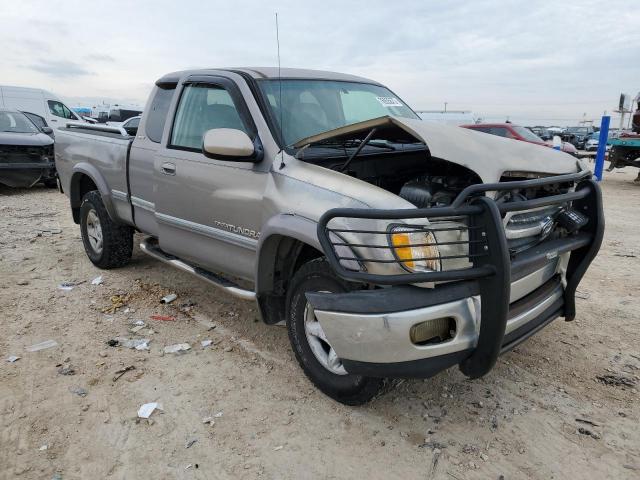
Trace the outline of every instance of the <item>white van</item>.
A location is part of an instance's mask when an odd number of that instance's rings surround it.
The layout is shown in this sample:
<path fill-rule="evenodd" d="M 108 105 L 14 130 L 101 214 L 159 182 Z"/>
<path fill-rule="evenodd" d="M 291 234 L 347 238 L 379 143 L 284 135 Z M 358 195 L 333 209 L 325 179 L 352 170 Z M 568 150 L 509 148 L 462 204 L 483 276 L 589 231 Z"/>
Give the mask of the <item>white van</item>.
<path fill-rule="evenodd" d="M 49 126 L 55 129 L 66 124 L 69 120 L 73 120 L 81 122 L 84 120 L 67 106 L 54 94 L 45 90 L 33 88 L 0 85 L 0 107 L 10 108 L 25 112 L 36 114 L 44 118 Z"/>

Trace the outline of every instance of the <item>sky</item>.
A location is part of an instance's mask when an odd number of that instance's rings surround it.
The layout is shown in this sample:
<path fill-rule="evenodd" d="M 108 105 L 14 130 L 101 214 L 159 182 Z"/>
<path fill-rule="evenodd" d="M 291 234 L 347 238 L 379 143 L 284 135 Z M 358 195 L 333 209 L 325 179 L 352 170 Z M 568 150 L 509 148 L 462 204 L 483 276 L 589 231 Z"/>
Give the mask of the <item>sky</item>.
<path fill-rule="evenodd" d="M 574 125 L 584 118 L 598 122 L 604 111 L 612 115 L 612 125 L 617 126 L 616 110 L 620 93 L 636 95 L 640 88 L 640 10 L 635 0 L 523 1 L 504 0 L 340 1 L 291 1 L 103 0 L 98 2 L 82 0 L 2 0 L 0 8 L 0 84 L 45 88 L 68 100 L 74 106 L 90 106 L 99 101 L 143 104 L 154 82 L 165 73 L 190 68 L 278 65 L 274 12 L 279 13 L 281 66 L 331 70 L 365 76 L 385 84 L 416 110 L 443 110 L 468 110 L 488 121 L 511 121 L 525 125 Z"/>

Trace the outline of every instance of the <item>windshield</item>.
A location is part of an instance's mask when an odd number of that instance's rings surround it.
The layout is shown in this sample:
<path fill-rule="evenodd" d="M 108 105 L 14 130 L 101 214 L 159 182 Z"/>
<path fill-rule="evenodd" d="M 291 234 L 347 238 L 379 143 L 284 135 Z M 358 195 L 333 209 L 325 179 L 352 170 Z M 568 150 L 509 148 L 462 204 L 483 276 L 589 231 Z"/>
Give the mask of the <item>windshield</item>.
<path fill-rule="evenodd" d="M 515 130 L 524 140 L 532 142 L 543 142 L 543 140 L 538 136 L 528 129 L 524 127 L 520 126 L 512 126 L 513 130 Z"/>
<path fill-rule="evenodd" d="M 275 125 L 284 141 L 285 145 L 291 145 L 304 138 L 351 124 L 388 115 L 414 119 L 418 118 L 409 107 L 385 87 L 370 84 L 327 80 L 312 80 L 272 79 L 259 81 L 261 91 L 265 98 Z M 280 108 L 280 98 L 282 98 L 283 109 Z"/>
<path fill-rule="evenodd" d="M 566 130 L 569 132 L 573 133 L 584 134 L 588 133 L 588 128 L 586 127 L 570 127 Z"/>
<path fill-rule="evenodd" d="M 38 133 L 38 130 L 32 122 L 28 120 L 26 116 L 20 112 L 4 111 L 0 111 L 0 132 L 23 133 Z"/>

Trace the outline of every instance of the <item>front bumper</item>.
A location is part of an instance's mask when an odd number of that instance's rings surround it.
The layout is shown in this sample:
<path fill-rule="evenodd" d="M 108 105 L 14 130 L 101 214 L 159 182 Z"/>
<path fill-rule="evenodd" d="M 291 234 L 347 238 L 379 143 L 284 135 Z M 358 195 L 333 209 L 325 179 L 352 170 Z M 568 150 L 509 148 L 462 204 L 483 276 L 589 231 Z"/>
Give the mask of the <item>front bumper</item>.
<path fill-rule="evenodd" d="M 54 161 L 35 161 L 33 162 L 0 162 L 0 184 L 4 184 L 13 187 L 29 187 L 42 180 L 52 179 L 56 178 L 56 170 Z"/>
<path fill-rule="evenodd" d="M 490 371 L 499 356 L 527 338 L 559 316 L 572 320 L 575 316 L 575 291 L 588 266 L 599 250 L 604 230 L 604 222 L 600 190 L 595 182 L 582 176 L 574 192 L 548 199 L 550 203 L 572 201 L 574 207 L 589 216 L 589 223 L 577 233 L 568 237 L 545 241 L 515 256 L 509 256 L 500 214 L 495 203 L 486 197 L 478 197 L 475 224 L 482 225 L 482 237 L 487 239 L 486 254 L 474 257 L 473 268 L 448 272 L 435 272 L 405 275 L 414 283 L 448 280 L 432 289 L 403 284 L 399 275 L 390 275 L 386 283 L 397 286 L 339 294 L 308 293 L 307 297 L 328 339 L 349 373 L 383 377 L 428 377 L 457 363 L 468 377 L 479 377 Z M 436 344 L 418 345 L 411 342 L 409 333 L 412 326 L 424 321 L 450 317 L 455 323 L 455 334 L 451 338 Z M 319 227 L 319 235 L 329 261 L 340 276 L 349 280 L 366 281 L 367 275 L 376 279 L 372 283 L 384 284 L 382 276 L 346 270 L 332 247 L 328 233 L 324 235 L 329 219 L 322 218 Z M 454 215 L 465 208 L 454 203 L 451 208 L 415 211 L 415 218 Z M 338 216 L 365 216 L 363 211 L 341 209 L 327 213 L 327 217 Z M 384 211 L 379 218 L 392 218 L 392 212 L 403 218 L 413 218 L 405 211 Z M 540 203 L 536 198 L 511 207 L 521 210 Z M 503 185 L 486 185 L 490 189 L 500 189 Z"/>

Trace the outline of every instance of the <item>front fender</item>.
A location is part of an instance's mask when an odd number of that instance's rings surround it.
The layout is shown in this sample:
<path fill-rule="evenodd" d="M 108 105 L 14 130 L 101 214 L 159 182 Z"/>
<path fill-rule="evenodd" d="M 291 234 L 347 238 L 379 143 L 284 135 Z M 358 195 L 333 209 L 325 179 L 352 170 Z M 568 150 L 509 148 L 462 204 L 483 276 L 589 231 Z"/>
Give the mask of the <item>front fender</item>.
<path fill-rule="evenodd" d="M 317 237 L 317 222 L 304 217 L 292 214 L 281 214 L 271 217 L 263 226 L 257 248 L 256 276 L 256 294 L 271 292 L 273 288 L 276 256 L 280 242 L 287 238 L 294 239 L 311 246 L 322 252 L 322 248 Z"/>

